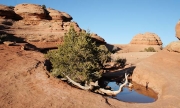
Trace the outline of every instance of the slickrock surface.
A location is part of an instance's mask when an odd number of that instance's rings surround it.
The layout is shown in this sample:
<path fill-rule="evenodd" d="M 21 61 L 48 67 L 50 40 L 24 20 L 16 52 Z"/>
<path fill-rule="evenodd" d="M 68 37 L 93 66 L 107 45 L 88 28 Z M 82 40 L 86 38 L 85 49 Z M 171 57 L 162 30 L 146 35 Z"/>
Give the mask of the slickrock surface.
<path fill-rule="evenodd" d="M 43 65 L 47 63 L 45 63 L 43 54 L 33 51 L 29 51 L 21 50 L 20 46 L 10 46 L 0 45 L 0 81 L 0 107 L 4 108 L 19 107 L 30 107 L 37 108 L 42 107 L 47 108 L 51 107 L 53 108 L 58 107 L 67 108 L 65 107 L 74 108 L 113 108 L 127 108 L 131 107 L 136 108 L 173 108 L 180 108 L 179 100 L 180 94 L 179 92 L 180 84 L 180 75 L 179 71 L 180 69 L 179 65 L 180 61 L 178 58 L 180 55 L 179 53 L 165 51 L 159 52 L 146 59 L 141 62 L 139 62 L 133 74 L 133 80 L 141 84 L 145 85 L 148 80 L 149 84 L 149 87 L 151 87 L 159 93 L 158 99 L 156 102 L 143 104 L 141 103 L 127 103 L 123 102 L 107 97 L 106 97 L 86 91 L 77 89 L 68 85 L 61 81 L 47 74 L 46 67 Z"/>
<path fill-rule="evenodd" d="M 156 107 L 169 108 L 179 108 L 180 106 L 180 92 L 179 94 L 180 86 L 180 78 L 179 80 L 180 74 L 180 57 L 179 59 L 180 53 L 174 52 L 169 52 L 165 50 L 163 50 L 159 52 L 146 59 L 145 59 L 137 64 L 135 70 L 134 70 L 132 79 L 138 83 L 143 85 L 146 86 L 146 83 L 149 82 L 148 87 L 149 87 L 153 89 L 157 92 L 159 93 L 159 99 L 154 104 L 159 105 Z"/>

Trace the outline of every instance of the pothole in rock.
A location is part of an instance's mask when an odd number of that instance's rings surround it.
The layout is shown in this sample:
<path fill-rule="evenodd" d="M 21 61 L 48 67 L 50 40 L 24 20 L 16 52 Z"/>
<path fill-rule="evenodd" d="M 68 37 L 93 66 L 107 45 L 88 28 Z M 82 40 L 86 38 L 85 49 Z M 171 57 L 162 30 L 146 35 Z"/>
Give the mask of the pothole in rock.
<path fill-rule="evenodd" d="M 127 81 L 133 84 L 134 85 L 130 88 L 126 86 L 125 88 L 124 86 L 122 90 L 122 91 L 115 96 L 111 96 L 111 98 L 117 99 L 117 100 L 125 102 L 136 103 L 150 103 L 155 102 L 158 98 L 158 94 L 155 92 L 150 88 L 148 88 L 144 86 L 138 84 L 134 82 L 132 82 L 132 79 L 130 79 Z M 124 76 L 122 74 L 120 75 L 118 74 L 114 76 L 113 77 L 109 75 L 104 76 L 100 78 L 98 84 L 99 84 L 101 88 L 112 89 L 110 90 L 116 91 L 120 88 L 119 87 L 124 80 Z M 52 68 L 52 66 L 49 60 L 46 60 L 45 63 L 45 65 L 48 71 L 50 71 Z"/>
<path fill-rule="evenodd" d="M 158 97 L 157 93 L 154 92 L 151 88 L 147 88 L 134 82 L 132 82 L 133 86 L 134 87 L 128 88 L 130 87 L 124 87 L 122 91 L 118 94 L 116 94 L 118 95 L 111 97 L 120 101 L 126 102 L 139 103 L 151 103 L 156 101 Z M 111 87 L 111 89 L 116 90 L 118 90 L 120 85 L 122 85 L 115 81 L 112 81 L 108 82 L 107 86 Z"/>

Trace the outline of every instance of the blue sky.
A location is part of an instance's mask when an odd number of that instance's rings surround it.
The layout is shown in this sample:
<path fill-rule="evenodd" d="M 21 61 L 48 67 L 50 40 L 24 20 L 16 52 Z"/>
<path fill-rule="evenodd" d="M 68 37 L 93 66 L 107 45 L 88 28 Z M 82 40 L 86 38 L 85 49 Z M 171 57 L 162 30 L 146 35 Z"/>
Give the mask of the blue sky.
<path fill-rule="evenodd" d="M 129 43 L 134 36 L 139 33 L 151 32 L 156 34 L 160 37 L 163 42 L 164 46 L 165 46 L 171 42 L 178 40 L 175 36 L 175 26 L 180 18 L 180 0 L 1 0 L 0 3 L 1 4 L 14 6 L 21 3 L 30 3 L 42 5 L 46 5 L 47 9 L 49 7 L 65 12 L 69 13 L 73 17 L 73 21 L 77 22 L 82 29 L 88 30 L 88 29 L 92 32 L 97 34 L 105 39 L 107 43 L 116 44 L 125 44 Z"/>

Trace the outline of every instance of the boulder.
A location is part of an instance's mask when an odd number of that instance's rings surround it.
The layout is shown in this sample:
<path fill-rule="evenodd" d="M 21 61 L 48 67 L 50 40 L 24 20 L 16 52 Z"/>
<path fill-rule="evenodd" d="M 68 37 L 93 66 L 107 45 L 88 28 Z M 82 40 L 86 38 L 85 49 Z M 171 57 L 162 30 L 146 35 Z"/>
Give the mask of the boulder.
<path fill-rule="evenodd" d="M 176 52 L 180 53 L 180 41 L 175 41 L 173 42 L 172 42 L 163 49 L 166 50 L 167 50 L 171 52 Z"/>
<path fill-rule="evenodd" d="M 92 39 L 96 41 L 98 43 L 106 43 L 104 39 L 96 34 L 92 33 L 91 35 Z"/>
<path fill-rule="evenodd" d="M 15 43 L 10 41 L 4 41 L 3 43 L 8 46 L 15 45 Z"/>
<path fill-rule="evenodd" d="M 62 20 L 63 22 L 67 22 L 72 20 L 72 17 L 68 14 L 64 12 L 60 12 L 60 11 L 54 9 L 48 8 L 47 11 L 49 12 L 49 16 L 50 18 L 48 19 L 57 20 Z"/>
<path fill-rule="evenodd" d="M 176 37 L 180 40 L 180 22 L 179 20 L 175 28 L 176 33 Z"/>
<path fill-rule="evenodd" d="M 13 7 L 2 5 L 0 3 L 0 18 L 9 19 L 14 19 L 15 15 L 15 12 L 13 11 Z"/>
<path fill-rule="evenodd" d="M 71 25 L 72 26 L 73 26 L 76 31 L 79 32 L 81 31 L 81 29 L 77 23 L 75 22 L 63 22 L 63 29 L 66 31 L 68 31 Z"/>
<path fill-rule="evenodd" d="M 70 15 L 65 12 L 61 12 L 65 18 L 64 17 L 64 22 L 71 21 L 73 19 Z"/>
<path fill-rule="evenodd" d="M 15 13 L 22 17 L 24 20 L 38 20 L 45 19 L 47 14 L 45 10 L 41 5 L 31 4 L 18 4 L 20 5 L 16 5 L 14 9 Z"/>
<path fill-rule="evenodd" d="M 136 44 L 151 45 L 162 45 L 162 42 L 159 36 L 154 33 L 147 33 L 149 32 L 142 34 L 138 34 L 135 36 L 133 38 L 130 43 L 131 44 Z"/>

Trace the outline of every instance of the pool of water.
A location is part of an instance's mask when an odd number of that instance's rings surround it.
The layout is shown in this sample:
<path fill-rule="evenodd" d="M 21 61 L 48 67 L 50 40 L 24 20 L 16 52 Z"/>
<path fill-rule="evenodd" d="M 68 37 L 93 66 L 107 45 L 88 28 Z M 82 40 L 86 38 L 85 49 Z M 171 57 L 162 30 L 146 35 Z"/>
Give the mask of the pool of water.
<path fill-rule="evenodd" d="M 153 90 L 149 88 L 147 90 L 147 88 L 137 84 L 134 81 L 133 84 L 133 88 L 131 89 L 127 87 L 124 87 L 122 91 L 120 93 L 113 97 L 111 98 L 114 98 L 118 100 L 126 102 L 141 103 L 149 103 L 153 102 L 157 100 L 157 95 Z M 120 89 L 119 88 L 119 85 L 114 81 L 112 81 L 108 83 L 108 86 L 112 87 L 111 88 L 111 89 L 116 90 Z"/>

